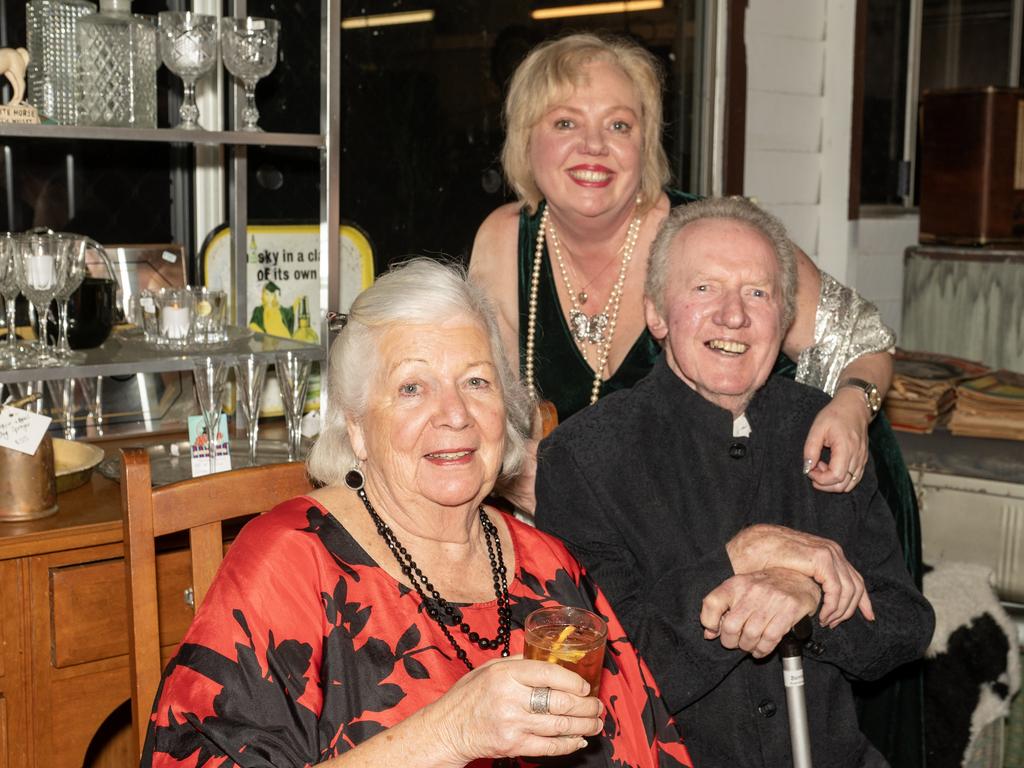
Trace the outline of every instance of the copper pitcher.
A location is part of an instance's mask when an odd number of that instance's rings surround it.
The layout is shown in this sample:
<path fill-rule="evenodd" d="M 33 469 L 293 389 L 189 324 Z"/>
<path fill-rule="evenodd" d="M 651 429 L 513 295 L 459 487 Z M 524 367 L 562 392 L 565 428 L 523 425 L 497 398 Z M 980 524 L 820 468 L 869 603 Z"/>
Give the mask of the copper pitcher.
<path fill-rule="evenodd" d="M 49 435 L 45 435 L 34 454 L 30 455 L 11 449 L 0 447 L 0 523 L 5 522 L 33 520 L 54 514 L 58 510 L 54 462 L 53 441 Z"/>

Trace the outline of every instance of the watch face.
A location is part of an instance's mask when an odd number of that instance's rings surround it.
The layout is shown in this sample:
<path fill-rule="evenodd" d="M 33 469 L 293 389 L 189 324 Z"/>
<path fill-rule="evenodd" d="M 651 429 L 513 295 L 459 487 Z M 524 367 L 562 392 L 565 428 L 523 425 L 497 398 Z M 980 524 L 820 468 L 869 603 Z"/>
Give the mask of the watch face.
<path fill-rule="evenodd" d="M 882 400 L 879 394 L 877 387 L 871 386 L 866 392 L 868 404 L 872 412 L 876 412 L 881 408 Z"/>

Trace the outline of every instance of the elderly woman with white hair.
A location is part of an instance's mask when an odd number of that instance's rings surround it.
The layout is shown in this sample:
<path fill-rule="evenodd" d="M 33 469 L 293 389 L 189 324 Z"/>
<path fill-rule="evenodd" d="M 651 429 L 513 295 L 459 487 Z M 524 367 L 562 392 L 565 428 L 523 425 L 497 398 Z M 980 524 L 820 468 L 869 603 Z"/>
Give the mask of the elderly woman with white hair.
<path fill-rule="evenodd" d="M 309 473 L 324 486 L 250 522 L 233 543 L 206 599 L 165 674 L 150 723 L 143 765 L 394 766 L 531 765 L 531 756 L 546 756 L 545 766 L 690 766 L 687 750 L 647 671 L 604 598 L 561 543 L 484 503 L 499 475 L 514 475 L 522 463 L 531 405 L 507 363 L 488 301 L 458 270 L 426 260 L 415 260 L 385 275 L 358 297 L 330 355 L 329 419 L 308 460 Z M 564 604 L 593 610 L 608 619 L 608 646 L 598 696 L 575 671 L 523 657 L 523 621 L 536 607 Z"/>

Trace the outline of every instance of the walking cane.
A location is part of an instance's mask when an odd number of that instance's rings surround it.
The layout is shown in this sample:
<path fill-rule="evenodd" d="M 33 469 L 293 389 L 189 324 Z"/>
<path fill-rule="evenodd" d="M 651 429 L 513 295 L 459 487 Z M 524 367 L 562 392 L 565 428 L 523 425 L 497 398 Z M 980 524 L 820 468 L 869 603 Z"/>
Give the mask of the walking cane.
<path fill-rule="evenodd" d="M 812 627 L 810 618 L 805 616 L 784 636 L 779 645 L 782 661 L 794 768 L 812 768 L 807 713 L 804 689 L 802 654 L 803 647 L 811 635 Z"/>

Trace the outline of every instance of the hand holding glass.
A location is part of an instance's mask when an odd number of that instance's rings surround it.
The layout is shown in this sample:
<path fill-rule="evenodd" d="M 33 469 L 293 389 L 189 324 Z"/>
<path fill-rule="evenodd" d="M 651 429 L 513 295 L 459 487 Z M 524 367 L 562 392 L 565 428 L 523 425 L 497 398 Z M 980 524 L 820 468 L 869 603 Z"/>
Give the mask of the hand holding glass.
<path fill-rule="evenodd" d="M 584 609 L 560 606 L 537 609 L 528 615 L 524 624 L 525 634 L 524 658 L 555 663 L 577 673 L 590 684 L 590 696 L 595 696 L 599 693 L 607 633 L 607 625 L 601 617 Z"/>
<path fill-rule="evenodd" d="M 158 14 L 158 34 L 160 55 L 167 68 L 182 79 L 184 87 L 183 100 L 179 110 L 180 122 L 178 127 L 185 129 L 202 129 L 198 122 L 199 110 L 195 100 L 195 86 L 197 79 L 212 69 L 217 60 L 218 20 L 215 16 L 204 15 L 187 12 L 163 11 Z"/>

